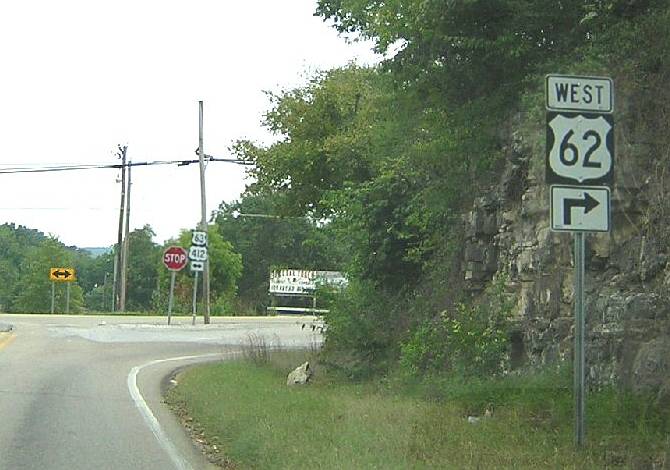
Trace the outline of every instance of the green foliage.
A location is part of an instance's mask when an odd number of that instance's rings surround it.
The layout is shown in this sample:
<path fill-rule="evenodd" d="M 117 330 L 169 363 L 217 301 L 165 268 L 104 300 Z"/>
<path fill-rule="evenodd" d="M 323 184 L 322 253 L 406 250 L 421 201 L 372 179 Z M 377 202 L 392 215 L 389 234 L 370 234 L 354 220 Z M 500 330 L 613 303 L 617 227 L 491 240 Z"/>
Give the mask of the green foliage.
<path fill-rule="evenodd" d="M 371 282 L 358 280 L 354 278 L 344 292 L 336 297 L 329 313 L 324 315 L 324 319 L 328 326 L 326 333 L 326 343 L 323 352 L 323 360 L 353 379 L 360 379 L 383 370 L 391 365 L 398 355 L 397 335 L 406 329 L 404 313 L 407 305 L 402 295 L 380 294 Z"/>
<path fill-rule="evenodd" d="M 160 246 L 152 241 L 156 234 L 148 224 L 142 228 L 134 230 L 129 234 L 129 251 L 126 306 L 128 311 L 150 311 L 152 296 L 158 281 L 158 271 L 161 267 L 162 251 Z"/>
<path fill-rule="evenodd" d="M 50 238 L 42 242 L 40 246 L 29 250 L 22 260 L 19 270 L 21 274 L 16 286 L 16 294 L 12 302 L 12 310 L 19 312 L 42 313 L 49 313 L 51 305 L 51 293 L 52 283 L 49 279 L 49 268 L 54 267 L 75 267 L 75 254 L 64 248 L 62 244 L 55 239 Z M 77 313 L 81 311 L 83 306 L 83 291 L 77 282 L 70 283 L 70 313 Z M 66 292 L 67 286 L 62 282 L 55 286 L 55 311 L 63 314 L 66 309 Z"/>
<path fill-rule="evenodd" d="M 88 309 L 95 312 L 107 312 L 111 311 L 112 294 L 111 289 L 111 282 L 109 286 L 97 286 L 85 293 L 84 298 L 85 304 Z"/>
<path fill-rule="evenodd" d="M 236 292 L 236 283 L 241 274 L 242 268 L 242 260 L 241 255 L 235 252 L 231 244 L 218 233 L 216 226 L 212 225 L 208 227 L 208 255 L 210 274 L 210 307 L 212 315 L 221 315 L 227 313 Z M 173 312 L 178 313 L 192 313 L 193 279 L 194 275 L 187 266 L 176 274 L 174 293 Z M 152 306 L 155 311 L 167 311 L 171 273 L 162 267 L 158 272 L 158 289 L 152 294 Z M 182 230 L 177 240 L 167 240 L 165 248 L 172 245 L 180 246 L 186 249 L 191 245 L 192 234 L 191 230 Z M 198 285 L 202 287 L 202 277 Z M 198 311 L 203 311 L 201 306 Z"/>
<path fill-rule="evenodd" d="M 434 93 L 453 103 L 466 103 L 473 99 L 499 93 L 514 99 L 523 88 L 519 86 L 527 75 L 537 71 L 545 63 L 565 56 L 582 47 L 592 45 L 600 39 L 600 35 L 617 23 L 624 23 L 640 15 L 648 15 L 656 7 L 665 5 L 664 0 L 601 0 L 595 1 L 565 0 L 558 3 L 553 0 L 404 0 L 385 1 L 348 0 L 319 0 L 317 11 L 319 15 L 334 22 L 340 32 L 355 32 L 374 40 L 379 51 L 386 52 L 396 48 L 400 49 L 386 64 L 403 84 L 417 87 L 426 93 Z"/>
<path fill-rule="evenodd" d="M 4 224 L 0 226 L 0 274 L 3 280 L 0 284 L 0 311 L 15 311 L 13 305 L 15 298 L 18 293 L 18 282 L 21 277 L 21 268 L 26 252 L 44 243 L 47 238 L 43 233 L 12 224 Z"/>
<path fill-rule="evenodd" d="M 444 242 L 461 228 L 454 221 L 463 206 L 472 196 L 471 183 L 493 168 L 497 159 L 496 112 L 504 98 L 473 101 L 466 108 L 450 107 L 411 88 L 396 87 L 390 74 L 384 70 L 347 67 L 317 76 L 304 87 L 273 96 L 273 109 L 267 114 L 266 125 L 280 136 L 279 142 L 264 148 L 240 141 L 235 148 L 239 156 L 254 163 L 257 181 L 244 202 L 252 207 L 262 202 L 249 196 L 267 198 L 263 213 L 327 218 L 326 230 L 312 232 L 330 235 L 324 239 L 345 254 L 346 266 L 341 266 L 355 283 L 344 296 L 342 308 L 336 305 L 328 320 L 335 325 L 329 332 L 328 342 L 342 357 L 329 356 L 355 375 L 362 375 L 397 357 L 399 343 L 413 322 L 408 313 L 425 278 L 430 276 L 438 255 L 445 252 Z M 236 237 L 240 246 L 256 241 L 251 257 L 257 256 L 272 241 L 283 239 L 279 224 L 269 238 L 263 230 Z M 245 264 L 256 270 L 254 281 L 259 296 L 265 289 L 266 269 L 262 262 Z M 229 215 L 236 208 L 224 207 L 218 224 L 234 234 Z M 281 259 L 284 246 L 264 257 L 264 261 Z M 258 227 L 261 220 L 244 222 Z"/>
<path fill-rule="evenodd" d="M 321 201 L 329 192 L 342 190 L 347 183 L 358 183 L 366 180 L 374 171 L 373 156 L 369 150 L 376 131 L 369 124 L 380 119 L 379 114 L 389 100 L 389 82 L 373 71 L 352 66 L 342 69 L 332 70 L 316 77 L 304 87 L 271 95 L 273 108 L 266 115 L 265 126 L 281 139 L 265 149 L 247 141 L 238 142 L 233 148 L 239 157 L 255 163 L 252 173 L 258 181 L 257 185 L 262 192 L 286 194 L 291 196 L 275 198 L 279 204 L 279 212 L 288 215 L 300 215 L 309 214 L 318 218 L 330 215 L 334 208 L 322 205 Z"/>
<path fill-rule="evenodd" d="M 4 281 L 0 286 L 0 311 L 29 313 L 50 311 L 51 295 L 51 285 L 48 275 L 50 267 L 70 267 L 75 269 L 77 274 L 77 282 L 70 285 L 70 311 L 74 313 L 84 311 L 90 307 L 84 303 L 84 296 L 103 285 L 106 271 L 110 275 L 108 283 L 111 289 L 111 273 L 112 260 L 111 255 L 103 255 L 94 259 L 88 252 L 72 247 L 67 247 L 56 239 L 45 235 L 37 230 L 11 224 L 2 224 L 0 228 L 0 274 Z M 66 286 L 60 283 L 56 288 L 56 299 L 55 308 L 57 312 L 65 312 Z M 98 308 L 101 299 L 92 301 L 93 308 Z M 111 290 L 107 294 L 111 297 Z"/>
<path fill-rule="evenodd" d="M 462 376 L 484 376 L 500 374 L 509 370 L 509 344 L 512 309 L 513 305 L 504 293 L 504 281 L 500 278 L 488 292 L 485 301 L 477 305 L 470 306 L 460 303 L 450 310 L 442 312 L 439 317 L 418 326 L 409 340 L 403 344 L 400 362 L 402 367 L 410 373 L 416 375 L 436 373 L 447 373 Z"/>
<path fill-rule="evenodd" d="M 216 215 L 216 226 L 220 234 L 233 245 L 235 251 L 241 255 L 243 260 L 242 272 L 238 282 L 237 303 L 242 310 L 264 314 L 269 301 L 268 289 L 270 270 L 277 268 L 292 268 L 322 270 L 341 270 L 346 254 L 329 224 L 319 225 L 306 217 L 281 217 L 273 196 L 247 190 L 239 201 L 230 204 L 222 203 Z"/>

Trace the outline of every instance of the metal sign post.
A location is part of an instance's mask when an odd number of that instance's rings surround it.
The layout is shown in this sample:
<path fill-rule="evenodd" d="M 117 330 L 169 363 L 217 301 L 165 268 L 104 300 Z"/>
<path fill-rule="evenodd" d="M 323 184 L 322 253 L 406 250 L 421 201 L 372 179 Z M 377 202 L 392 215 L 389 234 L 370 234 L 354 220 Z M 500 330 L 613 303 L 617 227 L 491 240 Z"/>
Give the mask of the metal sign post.
<path fill-rule="evenodd" d="M 171 276 L 170 287 L 168 305 L 168 311 L 167 324 L 170 325 L 171 323 L 171 316 L 173 304 L 173 299 L 175 280 L 176 275 L 176 271 L 172 270 L 171 271 Z"/>
<path fill-rule="evenodd" d="M 175 283 L 176 272 L 179 271 L 185 267 L 188 261 L 186 250 L 178 246 L 170 246 L 165 251 L 163 255 L 163 262 L 165 266 L 171 273 L 171 278 L 168 305 L 168 313 L 167 324 L 171 325 L 171 316 L 173 304 L 174 287 Z"/>
<path fill-rule="evenodd" d="M 193 286 L 192 311 L 192 325 L 196 325 L 197 295 L 198 279 L 199 275 L 199 271 L 195 271 L 194 281 Z"/>
<path fill-rule="evenodd" d="M 574 298 L 575 334 L 574 357 L 575 441 L 578 448 L 585 445 L 586 381 L 584 285 L 585 271 L 585 232 L 607 232 L 611 231 L 610 202 L 610 187 L 614 174 L 614 151 L 613 86 L 611 78 L 602 77 L 570 76 L 553 74 L 546 77 L 547 136 L 546 157 L 546 180 L 550 185 L 550 208 L 551 230 L 557 232 L 572 232 L 574 236 Z"/>
<path fill-rule="evenodd" d="M 575 281 L 574 285 L 575 295 L 575 342 L 574 365 L 574 385 L 575 407 L 575 438 L 576 444 L 580 447 L 584 445 L 585 437 L 585 326 L 584 293 L 585 253 L 584 232 L 578 232 L 574 234 L 574 249 Z"/>
<path fill-rule="evenodd" d="M 192 323 L 194 326 L 196 322 L 197 306 L 197 290 L 199 273 L 204 271 L 208 255 L 207 248 L 207 241 L 208 239 L 207 232 L 203 231 L 194 231 L 192 234 L 192 244 L 189 250 L 190 270 L 195 273 L 193 288 L 192 313 Z"/>
<path fill-rule="evenodd" d="M 51 267 L 49 273 L 49 278 L 52 282 L 51 297 L 51 308 L 50 310 L 51 314 L 55 314 L 55 284 L 58 282 L 67 282 L 66 293 L 66 304 L 65 313 L 69 313 L 70 293 L 70 283 L 77 280 L 76 272 L 74 268 L 60 267 Z"/>
<path fill-rule="evenodd" d="M 55 310 L 55 283 L 56 282 L 52 281 L 51 296 L 51 306 L 50 313 L 53 314 L 54 314 Z"/>
<path fill-rule="evenodd" d="M 70 310 L 70 283 L 66 284 L 66 309 L 65 313 L 68 314 L 69 314 Z"/>

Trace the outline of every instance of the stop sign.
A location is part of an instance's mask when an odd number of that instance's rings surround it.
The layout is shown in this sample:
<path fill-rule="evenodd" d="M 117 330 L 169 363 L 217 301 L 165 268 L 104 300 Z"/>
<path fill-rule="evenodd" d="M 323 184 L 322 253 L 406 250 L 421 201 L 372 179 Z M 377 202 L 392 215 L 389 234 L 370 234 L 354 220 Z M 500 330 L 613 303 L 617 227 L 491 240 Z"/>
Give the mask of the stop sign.
<path fill-rule="evenodd" d="M 185 267 L 187 263 L 188 258 L 186 250 L 184 248 L 177 246 L 170 246 L 164 253 L 163 258 L 163 262 L 167 269 L 174 271 L 178 271 Z"/>

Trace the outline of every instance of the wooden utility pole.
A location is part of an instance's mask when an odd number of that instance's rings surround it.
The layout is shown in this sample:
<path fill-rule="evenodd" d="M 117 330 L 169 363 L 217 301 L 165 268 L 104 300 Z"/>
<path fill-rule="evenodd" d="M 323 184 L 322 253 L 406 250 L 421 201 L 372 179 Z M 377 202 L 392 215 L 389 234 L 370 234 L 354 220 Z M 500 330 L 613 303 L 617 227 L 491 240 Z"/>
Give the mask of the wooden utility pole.
<path fill-rule="evenodd" d="M 199 101 L 199 148 L 198 146 L 201 192 L 201 217 L 200 230 L 206 232 L 208 227 L 207 221 L 206 204 L 205 177 L 204 157 L 203 118 L 203 101 Z M 204 261 L 203 280 L 203 300 L 205 305 L 204 318 L 204 324 L 210 324 L 210 290 L 209 267 L 209 258 Z"/>
<path fill-rule="evenodd" d="M 118 249 L 114 252 L 113 269 L 112 289 L 111 304 L 111 311 L 114 312 L 116 311 L 116 296 L 117 288 L 118 280 L 117 282 L 118 272 L 118 256 L 117 254 Z"/>
<path fill-rule="evenodd" d="M 125 226 L 123 242 L 122 256 L 121 261 L 122 261 L 121 272 L 119 306 L 119 311 L 125 312 L 127 288 L 127 277 L 129 248 L 129 229 L 130 215 L 131 193 L 131 175 L 132 165 L 129 161 L 128 170 L 126 196 L 125 219 Z"/>
<path fill-rule="evenodd" d="M 120 296 L 119 275 L 122 265 L 122 253 L 123 231 L 125 202 L 125 194 L 126 186 L 125 182 L 126 160 L 126 154 L 127 146 L 118 145 L 119 152 L 118 157 L 122 160 L 121 175 L 121 195 L 120 210 L 118 232 L 116 251 L 114 277 L 115 293 L 113 310 L 120 310 Z"/>

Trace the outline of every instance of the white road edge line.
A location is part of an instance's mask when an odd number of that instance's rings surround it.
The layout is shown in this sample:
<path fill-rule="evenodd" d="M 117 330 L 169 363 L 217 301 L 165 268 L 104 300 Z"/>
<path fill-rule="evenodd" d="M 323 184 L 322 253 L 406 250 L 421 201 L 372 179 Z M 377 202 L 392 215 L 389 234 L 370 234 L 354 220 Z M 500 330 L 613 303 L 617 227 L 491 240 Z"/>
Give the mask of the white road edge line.
<path fill-rule="evenodd" d="M 203 355 L 183 356 L 150 361 L 140 366 L 133 367 L 128 375 L 127 382 L 129 392 L 135 404 L 146 423 L 163 449 L 168 455 L 175 466 L 179 470 L 192 470 L 191 465 L 182 457 L 177 449 L 164 432 L 155 416 L 147 404 L 137 385 L 137 376 L 142 369 L 161 363 L 175 361 L 180 361 L 218 356 L 223 357 L 229 356 L 227 354 L 217 353 L 211 353 Z"/>

